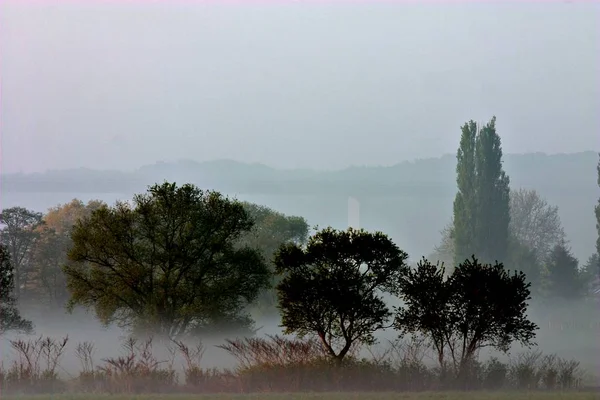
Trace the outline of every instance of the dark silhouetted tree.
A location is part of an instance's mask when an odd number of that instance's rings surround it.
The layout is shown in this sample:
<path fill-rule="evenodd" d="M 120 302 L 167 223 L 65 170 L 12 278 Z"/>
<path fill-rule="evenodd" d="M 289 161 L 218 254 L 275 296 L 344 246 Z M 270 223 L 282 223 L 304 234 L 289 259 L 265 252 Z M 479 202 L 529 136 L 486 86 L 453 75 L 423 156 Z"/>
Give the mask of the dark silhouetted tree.
<path fill-rule="evenodd" d="M 0 336 L 8 331 L 14 331 L 28 334 L 33 332 L 33 326 L 31 322 L 22 318 L 17 308 L 13 292 L 14 288 L 14 269 L 11 262 L 10 254 L 4 245 L 0 243 Z"/>
<path fill-rule="evenodd" d="M 486 262 L 502 261 L 506 259 L 508 249 L 510 217 L 509 180 L 502 167 L 502 154 L 501 141 L 495 126 L 496 119 L 494 116 L 491 121 L 479 129 L 473 120 L 463 126 L 460 146 L 457 153 L 457 177 L 458 191 L 454 204 L 454 260 L 456 265 L 473 254 L 477 254 Z"/>
<path fill-rule="evenodd" d="M 535 337 L 536 324 L 528 320 L 526 314 L 530 293 L 530 285 L 522 272 L 509 273 L 501 263 L 489 264 L 482 264 L 475 257 L 460 264 L 449 277 L 445 278 L 443 269 L 423 259 L 417 267 L 400 280 L 400 296 L 405 305 L 398 308 L 394 326 L 403 334 L 422 332 L 431 338 L 438 352 L 438 359 L 442 368 L 446 367 L 446 354 L 449 355 L 457 378 L 464 378 L 479 349 L 489 347 L 506 352 L 514 341 L 529 346 Z"/>
<path fill-rule="evenodd" d="M 406 264 L 407 254 L 401 250 L 382 232 L 371 233 L 350 228 L 344 232 L 328 228 L 320 231 L 310 238 L 305 248 L 292 244 L 282 246 L 275 257 L 276 271 L 284 277 L 277 287 L 279 306 L 286 334 L 295 333 L 302 337 L 316 334 L 331 357 L 340 364 L 355 343 L 375 343 L 374 332 L 384 327 L 392 315 L 382 296 L 387 292 L 396 293 L 397 283 L 408 268 Z"/>
<path fill-rule="evenodd" d="M 251 230 L 253 223 L 241 203 L 222 197 L 218 192 L 202 191 L 189 183 L 178 188 L 174 182 L 151 186 L 147 193 L 134 196 L 133 204 L 118 201 L 114 207 L 104 205 L 76 223 L 71 235 L 73 245 L 68 254 L 70 262 L 64 268 L 71 297 L 69 305 L 71 309 L 77 304 L 94 308 L 99 319 L 106 324 L 113 321 L 161 336 L 178 337 L 190 332 L 197 332 L 217 326 L 230 327 L 235 324 L 246 328 L 252 321 L 244 310 L 268 283 L 269 269 L 259 251 L 251 248 L 234 246 L 241 235 Z"/>

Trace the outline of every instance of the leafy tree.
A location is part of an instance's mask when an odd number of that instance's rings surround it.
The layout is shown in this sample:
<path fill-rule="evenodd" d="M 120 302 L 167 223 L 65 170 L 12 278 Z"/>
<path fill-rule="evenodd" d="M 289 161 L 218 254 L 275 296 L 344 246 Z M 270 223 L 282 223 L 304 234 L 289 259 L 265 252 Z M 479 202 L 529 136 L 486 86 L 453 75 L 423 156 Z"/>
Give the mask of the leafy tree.
<path fill-rule="evenodd" d="M 509 237 L 506 260 L 513 268 L 524 272 L 536 291 L 541 287 L 543 265 L 554 245 L 565 240 L 565 234 L 558 213 L 558 207 L 550 205 L 534 190 L 521 189 L 510 192 L 510 214 Z M 454 256 L 454 219 L 441 232 L 442 237 L 440 244 L 436 246 L 431 258 L 450 264 Z"/>
<path fill-rule="evenodd" d="M 0 214 L 0 223 L 4 225 L 0 233 L 0 240 L 9 252 L 14 270 L 14 294 L 17 300 L 21 297 L 21 286 L 26 283 L 26 276 L 31 256 L 31 250 L 37 237 L 36 229 L 42 222 L 42 214 L 22 207 L 13 207 L 3 210 Z"/>
<path fill-rule="evenodd" d="M 462 128 L 461 142 L 457 154 L 457 177 L 458 191 L 454 204 L 454 223 L 455 265 L 472 254 L 478 254 L 486 261 L 505 260 L 508 249 L 510 214 L 509 195 L 509 179 L 502 167 L 502 153 L 500 136 L 496 133 L 495 120 L 494 116 L 489 123 L 479 129 L 474 121 L 465 124 Z"/>
<path fill-rule="evenodd" d="M 598 233 L 598 236 L 596 242 L 596 253 L 599 257 L 600 260 L 600 198 L 599 196 L 598 203 L 595 207 L 596 224 L 596 228 Z M 600 188 L 600 158 L 597 167 L 597 183 Z M 600 262 L 598 265 L 598 270 L 600 274 Z M 600 152 L 599 155 L 600 157 Z"/>
<path fill-rule="evenodd" d="M 286 334 L 295 333 L 302 337 L 316 334 L 329 354 L 337 363 L 341 363 L 355 343 L 375 343 L 374 332 L 384 327 L 391 314 L 382 296 L 385 292 L 394 293 L 401 275 L 408 269 L 406 264 L 407 254 L 401 250 L 382 232 L 371 233 L 361 230 L 350 229 L 343 231 L 327 228 L 318 232 L 310 238 L 305 248 L 295 244 L 283 245 L 275 256 L 276 271 L 284 277 L 277 287 L 282 323 Z"/>
<path fill-rule="evenodd" d="M 578 262 L 565 242 L 555 245 L 550 255 L 547 265 L 547 274 L 546 279 L 547 291 L 547 295 L 551 297 L 556 297 L 566 299 L 576 299 L 581 297 L 583 293 L 584 285 L 583 279 L 579 272 Z"/>
<path fill-rule="evenodd" d="M 273 262 L 273 258 L 276 252 L 282 244 L 291 243 L 302 245 L 306 244 L 308 237 L 309 226 L 304 218 L 296 216 L 288 216 L 267 207 L 247 202 L 243 202 L 244 207 L 251 219 L 254 221 L 254 225 L 250 232 L 242 235 L 238 243 L 240 245 L 258 249 L 268 263 L 274 273 L 275 267 Z M 260 293 L 256 303 L 259 312 L 268 313 L 277 313 L 277 296 L 274 288 L 280 279 L 273 273 L 271 280 L 271 285 Z"/>
<path fill-rule="evenodd" d="M 454 212 L 452 236 L 454 241 L 454 264 L 458 265 L 460 261 L 468 257 L 476 244 L 477 190 L 476 167 L 475 159 L 476 157 L 476 142 L 478 130 L 476 123 L 472 120 L 460 127 L 462 131 L 459 149 L 457 152 L 457 165 L 456 167 L 458 191 L 456 195 L 453 208 Z"/>
<path fill-rule="evenodd" d="M 549 205 L 535 190 L 520 189 L 510 193 L 510 209 L 511 213 L 510 224 L 510 231 L 516 240 L 530 249 L 534 251 L 539 260 L 546 260 L 555 245 L 565 240 L 566 236 L 562 226 L 558 211 L 558 207 Z"/>
<path fill-rule="evenodd" d="M 595 252 L 587 261 L 581 270 L 580 274 L 584 283 L 584 287 L 585 285 L 591 294 L 596 290 L 600 288 L 600 274 L 598 270 L 598 265 L 600 265 L 600 256 Z"/>
<path fill-rule="evenodd" d="M 28 334 L 33 332 L 33 326 L 31 322 L 22 318 L 16 306 L 16 301 L 13 295 L 14 285 L 14 269 L 12 265 L 9 252 L 3 244 L 0 244 L 0 336 L 8 331 L 15 331 Z"/>
<path fill-rule="evenodd" d="M 71 311 L 76 304 L 94 308 L 99 319 L 107 324 L 114 320 L 121 325 L 150 331 L 160 336 L 179 337 L 190 332 L 197 332 L 215 325 L 223 324 L 227 326 L 238 323 L 246 326 L 251 323 L 245 309 L 268 283 L 269 270 L 262 256 L 256 249 L 234 246 L 240 236 L 251 230 L 253 223 L 240 202 L 225 198 L 217 192 L 203 191 L 188 183 L 178 188 L 174 182 L 149 187 L 148 193 L 135 195 L 132 204 L 118 201 L 114 207 L 102 206 L 76 223 L 71 235 L 73 245 L 68 254 L 70 262 L 64 269 L 71 294 L 69 305 Z"/>
<path fill-rule="evenodd" d="M 532 293 L 534 293 L 536 297 L 543 291 L 543 278 L 544 264 L 539 258 L 536 252 L 511 235 L 508 248 L 507 263 L 512 266 L 513 270 L 522 271 L 525 275 L 527 279 L 531 284 Z"/>
<path fill-rule="evenodd" d="M 457 378 L 464 378 L 479 349 L 490 347 L 506 352 L 514 341 L 526 345 L 531 345 L 535 335 L 536 325 L 527 319 L 526 312 L 530 295 L 529 285 L 523 272 L 510 274 L 501 263 L 483 264 L 474 258 L 466 260 L 455 269 L 449 277 L 445 278 L 443 268 L 433 265 L 425 259 L 420 262 L 415 270 L 410 271 L 399 281 L 400 295 L 405 305 L 398 308 L 394 325 L 403 334 L 420 332 L 431 338 L 438 353 L 438 360 L 444 369 L 447 353 L 451 358 Z"/>
<path fill-rule="evenodd" d="M 69 298 L 69 294 L 66 284 L 66 277 L 62 269 L 63 265 L 67 262 L 67 253 L 72 244 L 70 235 L 75 224 L 79 219 L 90 216 L 93 211 L 101 207 L 104 203 L 98 200 L 91 200 L 86 204 L 76 198 L 70 202 L 50 208 L 43 218 L 44 223 L 37 228 L 38 239 L 33 247 L 32 283 L 35 287 L 40 298 L 50 308 L 64 307 Z"/>

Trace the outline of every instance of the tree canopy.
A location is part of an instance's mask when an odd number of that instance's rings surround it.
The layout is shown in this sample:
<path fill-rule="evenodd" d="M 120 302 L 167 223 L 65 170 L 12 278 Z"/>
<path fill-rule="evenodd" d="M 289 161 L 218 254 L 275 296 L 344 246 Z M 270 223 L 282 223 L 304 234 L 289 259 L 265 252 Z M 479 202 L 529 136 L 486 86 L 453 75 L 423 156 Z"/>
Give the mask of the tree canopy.
<path fill-rule="evenodd" d="M 174 182 L 150 187 L 147 193 L 134 196 L 132 204 L 118 201 L 113 207 L 103 205 L 76 223 L 71 234 L 73 245 L 68 254 L 69 262 L 64 268 L 71 297 L 69 304 L 71 309 L 77 304 L 94 308 L 99 319 L 105 323 L 116 321 L 122 325 L 147 330 L 158 335 L 180 337 L 186 333 L 206 329 L 215 324 L 249 326 L 251 321 L 245 309 L 268 283 L 269 270 L 263 257 L 256 249 L 235 245 L 237 240 L 253 227 L 253 222 L 241 202 L 229 199 L 214 191 L 203 191 L 189 184 L 178 187 Z"/>
<path fill-rule="evenodd" d="M 43 215 L 43 224 L 36 228 L 38 238 L 32 250 L 32 260 L 30 282 L 38 296 L 36 300 L 42 300 L 43 304 L 51 308 L 62 309 L 70 297 L 67 289 L 65 275 L 62 270 L 63 265 L 67 262 L 67 253 L 72 244 L 70 236 L 73 228 L 77 221 L 85 217 L 89 217 L 93 211 L 99 208 L 105 203 L 98 200 L 91 200 L 86 204 L 76 198 L 70 202 L 58 205 L 49 209 L 47 213 Z"/>
<path fill-rule="evenodd" d="M 22 318 L 16 306 L 16 301 L 13 295 L 14 285 L 14 269 L 11 262 L 10 254 L 4 245 L 0 243 L 0 336 L 8 331 L 15 331 L 23 333 L 33 333 L 33 324 L 29 321 Z"/>
<path fill-rule="evenodd" d="M 524 345 L 530 345 L 535 336 L 536 325 L 526 317 L 527 303 L 530 298 L 530 286 L 522 272 L 511 273 L 500 263 L 482 264 L 474 257 L 460 264 L 449 277 L 444 278 L 444 268 L 432 264 L 424 258 L 414 270 L 409 271 L 400 281 L 400 296 L 406 305 L 398 308 L 394 324 L 403 334 L 422 332 L 431 338 L 438 353 L 438 360 L 444 368 L 447 353 L 450 357 L 458 378 L 463 375 L 478 350 L 485 347 L 492 347 L 502 351 L 508 351 L 510 344 L 516 341 Z"/>
<path fill-rule="evenodd" d="M 276 269 L 273 261 L 274 255 L 281 245 L 291 243 L 302 245 L 306 244 L 308 238 L 309 226 L 307 222 L 303 217 L 295 216 L 289 216 L 274 210 L 268 207 L 248 202 L 242 202 L 243 206 L 254 224 L 251 230 L 240 237 L 237 245 L 244 246 L 258 249 L 268 264 L 272 272 Z M 268 314 L 277 314 L 277 297 L 274 288 L 279 281 L 276 275 L 272 273 L 270 285 L 261 292 L 256 302 L 256 307 L 260 312 Z"/>
<path fill-rule="evenodd" d="M 382 296 L 386 292 L 395 293 L 400 276 L 408 269 L 406 264 L 407 254 L 401 250 L 382 232 L 369 233 L 363 230 L 350 229 L 343 231 L 327 228 L 318 232 L 310 238 L 305 248 L 295 244 L 283 245 L 275 256 L 276 271 L 284 277 L 277 287 L 279 303 L 285 333 L 295 333 L 302 337 L 306 335 L 316 335 L 332 358 L 341 362 L 355 343 L 374 343 L 374 331 L 384 328 L 391 314 Z"/>
<path fill-rule="evenodd" d="M 455 257 L 454 264 L 458 264 L 473 254 L 478 254 L 485 262 L 505 261 L 508 249 L 510 216 L 509 209 L 509 179 L 502 168 L 502 151 L 500 138 L 496 131 L 496 118 L 494 118 L 480 129 L 473 120 L 463 125 L 460 144 L 457 154 L 457 181 L 458 189 L 454 204 L 454 228 L 453 232 Z"/>
<path fill-rule="evenodd" d="M 546 296 L 565 299 L 576 299 L 581 297 L 584 293 L 585 285 L 584 278 L 580 273 L 578 260 L 573 255 L 565 241 L 555 245 L 550 254 L 546 267 Z"/>
<path fill-rule="evenodd" d="M 532 250 L 536 255 L 540 261 L 545 261 L 555 245 L 566 239 L 558 211 L 558 207 L 550 205 L 546 200 L 539 195 L 537 191 L 522 188 L 510 192 L 510 231 L 513 237 L 521 244 Z"/>
<path fill-rule="evenodd" d="M 3 226 L 0 235 L 0 240 L 10 255 L 12 265 L 14 269 L 14 286 L 16 299 L 20 299 L 21 287 L 26 281 L 27 268 L 30 264 L 32 253 L 32 248 L 38 236 L 36 229 L 42 222 L 42 213 L 33 211 L 22 207 L 12 207 L 3 210 L 0 214 L 0 222 Z"/>

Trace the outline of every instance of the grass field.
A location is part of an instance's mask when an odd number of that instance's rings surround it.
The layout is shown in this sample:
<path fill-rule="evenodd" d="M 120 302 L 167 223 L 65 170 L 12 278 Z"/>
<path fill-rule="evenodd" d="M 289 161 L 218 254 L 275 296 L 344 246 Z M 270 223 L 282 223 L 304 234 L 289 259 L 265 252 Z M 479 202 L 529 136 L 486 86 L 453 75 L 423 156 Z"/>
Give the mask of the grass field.
<path fill-rule="evenodd" d="M 304 400 L 439 400 L 537 400 L 600 400 L 600 392 L 549 392 L 545 393 L 537 392 L 431 392 L 429 393 L 378 393 L 374 394 L 368 393 L 323 393 L 319 394 L 301 393 L 277 394 L 257 394 L 235 395 L 224 394 L 220 395 L 136 395 L 129 396 L 113 395 L 66 395 L 44 396 L 2 396 L 3 400 L 106 400 L 218 400 Z"/>

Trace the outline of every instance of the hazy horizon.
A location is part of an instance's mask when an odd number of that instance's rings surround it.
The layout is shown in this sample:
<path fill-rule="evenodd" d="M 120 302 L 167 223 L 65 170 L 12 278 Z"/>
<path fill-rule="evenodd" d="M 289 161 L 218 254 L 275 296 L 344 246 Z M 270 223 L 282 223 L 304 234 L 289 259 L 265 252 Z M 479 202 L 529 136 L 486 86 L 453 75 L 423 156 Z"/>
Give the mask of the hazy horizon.
<path fill-rule="evenodd" d="M 231 159 L 279 168 L 342 169 L 350 166 L 386 165 L 455 153 L 460 137 L 460 126 L 469 119 L 486 122 L 495 114 L 505 153 L 569 153 L 598 149 L 600 97 L 598 3 L 496 4 L 311 4 L 218 6 L 203 4 L 22 4 L 8 0 L 0 5 L 2 173 L 79 168 L 130 170 L 159 161 Z"/>

